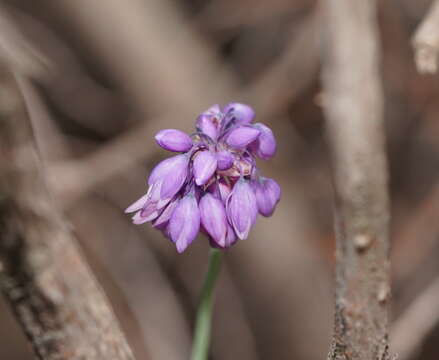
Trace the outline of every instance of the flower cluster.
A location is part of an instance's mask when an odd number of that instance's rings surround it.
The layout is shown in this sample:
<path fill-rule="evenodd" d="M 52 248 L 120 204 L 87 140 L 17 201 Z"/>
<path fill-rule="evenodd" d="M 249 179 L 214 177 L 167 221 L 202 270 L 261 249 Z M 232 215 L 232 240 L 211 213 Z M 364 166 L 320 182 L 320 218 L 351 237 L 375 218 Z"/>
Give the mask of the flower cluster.
<path fill-rule="evenodd" d="M 146 194 L 126 209 L 127 213 L 135 212 L 133 219 L 134 224 L 142 224 L 149 221 L 175 244 L 178 252 L 183 252 L 192 242 L 200 231 L 206 234 L 209 238 L 211 246 L 224 249 L 230 247 L 239 239 L 246 239 L 259 213 L 264 216 L 271 216 L 280 198 L 281 190 L 276 181 L 260 176 L 255 160 L 256 156 L 265 160 L 270 159 L 276 153 L 276 142 L 272 131 L 262 123 L 252 123 L 255 113 L 251 107 L 238 103 L 232 103 L 221 109 L 219 105 L 213 106 L 199 116 L 196 122 L 196 133 L 190 136 L 180 130 L 168 129 L 158 132 L 155 138 L 158 144 L 166 150 L 181 153 L 161 161 L 154 169 L 148 179 L 149 188 Z"/>

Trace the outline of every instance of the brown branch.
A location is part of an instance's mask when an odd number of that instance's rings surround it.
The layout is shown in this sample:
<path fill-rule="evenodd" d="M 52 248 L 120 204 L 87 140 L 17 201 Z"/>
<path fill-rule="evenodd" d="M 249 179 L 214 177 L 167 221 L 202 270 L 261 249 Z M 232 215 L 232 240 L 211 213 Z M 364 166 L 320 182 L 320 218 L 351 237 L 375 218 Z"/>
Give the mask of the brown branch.
<path fill-rule="evenodd" d="M 2 199 L 0 209 L 0 286 L 22 327 L 32 344 L 38 358 L 47 360 L 54 359 L 106 359 L 123 360 L 134 359 L 131 350 L 101 289 L 83 259 L 75 240 L 62 219 L 46 188 L 34 144 L 26 111 L 16 83 L 11 74 L 1 69 L 0 78 L 2 93 L 0 104 L 0 179 Z"/>
<path fill-rule="evenodd" d="M 412 40 L 412 45 L 414 49 L 416 66 L 419 72 L 425 74 L 432 74 L 437 72 L 437 59 L 439 51 L 439 0 L 433 2 L 427 15 L 417 29 Z"/>
<path fill-rule="evenodd" d="M 439 322 L 439 308 L 438 304 L 439 294 L 439 278 L 436 278 L 413 302 L 397 320 L 391 329 L 392 341 L 392 347 L 398 355 L 398 360 L 409 360 L 413 358 L 419 350 L 425 340 Z"/>
<path fill-rule="evenodd" d="M 117 123 L 126 108 L 116 96 L 88 76 L 73 52 L 48 26 L 32 17 L 12 7 L 3 4 L 0 8 L 0 57 L 12 69 L 42 86 L 54 105 L 64 113 L 83 125 L 93 129 L 99 133 L 106 135 L 118 129 Z"/>
<path fill-rule="evenodd" d="M 382 91 L 379 76 L 379 56 L 375 14 L 375 1 L 353 0 L 328 0 L 325 4 L 327 27 L 326 32 L 326 49 L 323 72 L 324 92 L 324 108 L 327 119 L 328 140 L 332 149 L 336 198 L 336 227 L 337 233 L 335 326 L 332 347 L 328 359 L 333 360 L 388 360 L 388 304 L 390 295 L 389 274 L 389 260 L 387 170 L 384 142 Z"/>
<path fill-rule="evenodd" d="M 310 85 L 315 78 L 320 65 L 321 39 L 321 15 L 320 6 L 318 3 L 311 12 L 302 22 L 300 27 L 291 38 L 288 45 L 283 54 L 279 56 L 273 64 L 246 88 L 242 90 L 242 96 L 251 104 L 255 105 L 259 115 L 263 118 L 277 114 L 282 112 L 291 101 L 298 98 Z"/>

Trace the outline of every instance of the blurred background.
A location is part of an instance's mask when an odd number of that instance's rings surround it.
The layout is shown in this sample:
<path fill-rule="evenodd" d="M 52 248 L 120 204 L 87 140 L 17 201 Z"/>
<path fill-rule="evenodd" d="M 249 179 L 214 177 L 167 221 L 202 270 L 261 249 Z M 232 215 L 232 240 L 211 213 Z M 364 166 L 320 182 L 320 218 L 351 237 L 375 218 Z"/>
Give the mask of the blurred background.
<path fill-rule="evenodd" d="M 260 218 L 248 241 L 242 241 L 227 252 L 217 293 L 211 359 L 285 359 L 310 360 L 326 358 L 332 329 L 334 246 L 331 175 L 324 129 L 320 77 L 322 20 L 316 0 L 112 0 L 100 1 L 82 0 L 3 1 L 0 10 L 0 55 L 15 69 L 25 75 L 20 83 L 44 163 L 47 181 L 76 234 L 95 273 L 107 294 L 138 359 L 188 359 L 195 308 L 207 261 L 208 241 L 202 236 L 181 256 L 172 245 L 148 225 L 134 226 L 123 210 L 146 191 L 146 178 L 154 163 L 168 155 L 156 145 L 152 136 L 160 129 L 170 127 L 192 132 L 196 116 L 214 103 L 245 102 L 257 109 L 257 120 L 271 125 L 278 140 L 278 154 L 271 162 L 260 164 L 265 174 L 279 181 L 284 194 L 272 219 Z M 393 293 L 392 316 L 395 327 L 403 321 L 408 309 L 414 310 L 425 292 L 438 287 L 439 267 L 439 76 L 419 76 L 414 65 L 410 39 L 429 7 L 429 0 L 379 0 L 378 18 L 382 49 L 382 78 L 385 94 L 387 143 L 390 166 L 390 188 L 392 203 L 392 259 Z M 6 304 L 0 299 L 0 360 L 32 360 L 31 350 Z M 414 359 L 438 359 L 439 315 L 429 311 L 416 317 L 432 319 Z M 391 333 L 392 353 L 401 349 L 405 329 L 418 329 L 405 323 Z M 439 289 L 421 309 L 439 309 Z"/>

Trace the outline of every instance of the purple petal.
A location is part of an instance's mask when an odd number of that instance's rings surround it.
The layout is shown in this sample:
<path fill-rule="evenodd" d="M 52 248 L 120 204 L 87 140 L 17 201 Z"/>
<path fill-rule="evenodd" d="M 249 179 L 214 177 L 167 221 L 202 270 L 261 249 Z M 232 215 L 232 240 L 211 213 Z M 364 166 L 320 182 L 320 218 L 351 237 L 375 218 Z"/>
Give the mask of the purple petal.
<path fill-rule="evenodd" d="M 142 223 L 145 222 L 151 221 L 155 219 L 159 216 L 160 211 L 157 207 L 157 204 L 151 202 L 139 212 L 142 219 Z"/>
<path fill-rule="evenodd" d="M 181 200 L 180 200 L 173 212 L 169 222 L 168 230 L 172 241 L 176 244 L 177 250 L 180 253 L 184 251 L 192 242 L 198 234 L 200 227 L 200 212 L 195 197 L 192 195 L 188 195 Z"/>
<path fill-rule="evenodd" d="M 218 166 L 219 171 L 220 170 L 226 170 L 232 167 L 234 160 L 234 158 L 232 154 L 228 151 L 224 150 L 225 151 L 221 151 L 216 154 Z"/>
<path fill-rule="evenodd" d="M 162 181 L 159 180 L 151 186 L 148 191 L 146 195 L 146 200 L 143 205 L 141 209 L 132 217 L 133 223 L 138 224 L 142 224 L 146 222 L 151 221 L 158 217 L 161 211 L 158 205 L 160 198 L 160 193 Z"/>
<path fill-rule="evenodd" d="M 149 196 L 149 192 L 148 192 L 139 199 L 137 200 L 127 208 L 126 207 L 125 213 L 131 213 L 139 210 L 143 207 Z"/>
<path fill-rule="evenodd" d="M 281 194 L 281 188 L 275 180 L 267 178 L 261 178 L 260 182 L 256 184 L 256 197 L 259 213 L 264 216 L 268 217 L 272 215 L 278 202 L 279 202 Z"/>
<path fill-rule="evenodd" d="M 162 212 L 158 218 L 154 221 L 153 226 L 157 228 L 162 228 L 167 225 L 171 217 L 174 210 L 178 204 L 179 200 L 175 199 L 176 200 L 171 201 Z"/>
<path fill-rule="evenodd" d="M 198 117 L 197 121 L 196 128 L 203 133 L 208 136 L 213 140 L 216 141 L 218 137 L 219 133 L 218 127 L 214 122 L 211 115 L 205 115 L 203 114 Z"/>
<path fill-rule="evenodd" d="M 271 158 L 275 155 L 277 147 L 276 141 L 273 133 L 271 129 L 263 124 L 258 123 L 253 126 L 260 131 L 260 135 L 255 142 L 251 144 L 251 148 L 256 154 L 256 155 L 262 159 L 267 160 Z"/>
<path fill-rule="evenodd" d="M 185 182 L 188 174 L 188 167 L 189 157 L 184 154 L 180 154 L 164 160 L 157 165 L 153 170 L 148 180 L 148 184 L 155 183 L 159 180 L 162 181 L 160 197 L 163 201 L 159 207 L 163 207 L 181 188 Z"/>
<path fill-rule="evenodd" d="M 251 226 L 255 223 L 258 210 L 255 194 L 248 181 L 240 179 L 235 185 L 227 200 L 226 207 L 228 218 L 239 239 L 247 239 Z"/>
<path fill-rule="evenodd" d="M 234 230 L 232 226 L 229 225 L 231 224 L 227 224 L 227 232 L 226 237 L 225 248 L 232 246 L 237 240 L 238 239 Z"/>
<path fill-rule="evenodd" d="M 216 105 L 213 105 L 208 109 L 204 112 L 203 111 L 202 115 L 221 116 L 221 109 L 219 105 L 218 104 L 214 104 Z"/>
<path fill-rule="evenodd" d="M 195 181 L 195 183 L 199 186 L 206 184 L 215 172 L 217 167 L 217 160 L 213 153 L 207 150 L 206 151 L 202 151 L 198 153 L 195 157 L 193 164 L 193 170 Z"/>
<path fill-rule="evenodd" d="M 226 201 L 231 191 L 232 190 L 230 185 L 227 184 L 225 180 L 221 179 L 220 179 L 217 184 L 220 197 L 220 199 L 224 202 L 222 203 L 226 203 Z"/>
<path fill-rule="evenodd" d="M 148 218 L 144 217 L 141 216 L 141 211 L 138 211 L 132 218 L 134 224 L 139 225 L 149 221 Z"/>
<path fill-rule="evenodd" d="M 257 139 L 261 132 L 257 129 L 249 126 L 241 126 L 232 130 L 227 137 L 226 143 L 232 147 L 238 149 L 242 149 Z"/>
<path fill-rule="evenodd" d="M 216 198 L 210 193 L 206 193 L 201 199 L 199 205 L 201 218 L 201 222 L 208 233 L 216 243 L 220 246 L 224 247 L 226 243 L 227 223 L 226 212 L 222 201 Z"/>
<path fill-rule="evenodd" d="M 169 151 L 178 152 L 185 152 L 191 149 L 193 143 L 191 138 L 185 133 L 179 130 L 175 129 L 166 129 L 158 132 L 155 137 L 156 142 L 163 148 Z"/>
<path fill-rule="evenodd" d="M 187 168 L 189 161 L 189 157 L 184 154 L 179 154 L 165 159 L 155 166 L 150 175 L 148 179 L 148 185 L 152 185 L 154 183 L 159 179 L 163 178 L 169 174 L 174 172 L 176 168 L 180 169 L 183 168 Z"/>
<path fill-rule="evenodd" d="M 222 178 L 221 178 L 211 184 L 208 188 L 207 191 L 215 197 L 220 200 L 225 204 L 228 196 L 230 194 L 231 190 L 231 186 L 227 184 L 227 182 Z"/>
<path fill-rule="evenodd" d="M 230 103 L 224 107 L 223 112 L 228 122 L 232 121 L 235 124 L 250 124 L 253 120 L 255 116 L 254 110 L 249 106 L 245 104 L 239 103 Z"/>
<path fill-rule="evenodd" d="M 142 211 L 152 203 L 156 204 L 160 199 L 160 194 L 162 182 L 162 180 L 159 180 L 153 184 L 149 188 L 147 193 L 134 203 L 128 207 L 125 211 L 126 213 L 137 211 L 141 209 L 142 209 Z"/>
<path fill-rule="evenodd" d="M 230 247 L 236 243 L 238 239 L 232 227 L 227 223 L 227 229 L 226 240 L 224 246 L 219 245 L 218 243 L 214 241 L 212 237 L 209 236 L 209 243 L 211 247 L 220 249 L 224 250 Z"/>

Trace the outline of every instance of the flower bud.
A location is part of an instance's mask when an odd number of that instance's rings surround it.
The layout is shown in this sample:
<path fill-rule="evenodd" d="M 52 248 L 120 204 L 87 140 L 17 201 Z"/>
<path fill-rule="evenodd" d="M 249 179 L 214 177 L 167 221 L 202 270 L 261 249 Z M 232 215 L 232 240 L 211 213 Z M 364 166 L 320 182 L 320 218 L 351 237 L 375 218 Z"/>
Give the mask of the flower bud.
<path fill-rule="evenodd" d="M 239 239 L 247 239 L 251 226 L 255 223 L 258 210 L 255 194 L 248 181 L 240 179 L 234 186 L 232 191 L 227 200 L 226 209 L 228 218 L 235 232 Z"/>
<path fill-rule="evenodd" d="M 169 203 L 164 209 L 160 215 L 154 220 L 153 225 L 155 228 L 164 229 L 168 224 L 174 210 L 178 204 L 178 199 L 175 199 Z"/>
<path fill-rule="evenodd" d="M 159 214 L 160 208 L 157 206 L 160 201 L 161 184 L 163 183 L 159 180 L 151 186 L 148 190 L 148 192 L 137 201 L 124 211 L 129 212 L 137 211 L 135 215 L 132 217 L 133 223 L 138 224 L 142 224 L 146 222 L 150 221 L 156 218 Z"/>
<path fill-rule="evenodd" d="M 226 170 L 232 167 L 234 161 L 234 157 L 233 156 L 229 151 L 224 150 L 219 152 L 216 154 L 218 166 L 219 171 L 220 170 Z"/>
<path fill-rule="evenodd" d="M 199 205 L 200 212 L 201 218 L 201 222 L 204 228 L 214 241 L 216 243 L 220 246 L 225 247 L 227 228 L 227 223 L 226 212 L 222 201 L 215 197 L 210 193 L 206 193 L 201 199 Z"/>
<path fill-rule="evenodd" d="M 231 224 L 227 224 L 227 230 L 226 239 L 225 248 L 232 246 L 238 239 L 234 230 L 232 226 L 229 225 Z"/>
<path fill-rule="evenodd" d="M 201 151 L 197 153 L 193 162 L 193 172 L 195 180 L 196 185 L 200 186 L 206 184 L 215 172 L 217 168 L 217 160 L 214 154 L 208 150 L 204 151 Z"/>
<path fill-rule="evenodd" d="M 255 116 L 254 110 L 249 106 L 244 104 L 238 103 L 230 103 L 224 107 L 223 112 L 226 118 L 226 121 L 231 122 L 235 125 L 238 124 L 250 124 L 253 120 Z"/>
<path fill-rule="evenodd" d="M 214 122 L 212 118 L 212 116 L 202 114 L 198 117 L 196 125 L 197 130 L 200 131 L 211 138 L 212 140 L 216 141 L 218 137 L 219 133 L 219 130 L 217 126 Z"/>
<path fill-rule="evenodd" d="M 231 190 L 231 186 L 226 183 L 224 179 L 220 178 L 212 183 L 207 190 L 210 193 L 215 197 L 220 200 L 225 204 L 228 196 L 230 194 Z"/>
<path fill-rule="evenodd" d="M 227 137 L 226 143 L 230 146 L 237 149 L 244 149 L 248 145 L 257 139 L 261 132 L 257 129 L 249 126 L 241 126 L 232 130 Z"/>
<path fill-rule="evenodd" d="M 175 129 L 167 129 L 159 131 L 155 136 L 155 139 L 158 144 L 159 145 L 166 150 L 176 152 L 185 152 L 191 149 L 193 144 L 192 139 L 185 133 L 179 130 Z"/>
<path fill-rule="evenodd" d="M 277 146 L 275 138 L 273 133 L 271 129 L 263 124 L 258 123 L 253 126 L 260 131 L 260 134 L 256 141 L 250 146 L 251 150 L 255 152 L 258 157 L 265 160 L 269 159 L 275 155 Z"/>
<path fill-rule="evenodd" d="M 127 208 L 126 207 L 125 213 L 130 213 L 135 212 L 141 209 L 149 198 L 149 194 L 150 190 L 148 190 L 148 192 L 139 199 L 137 200 Z"/>
<path fill-rule="evenodd" d="M 165 200 L 170 200 L 181 188 L 185 182 L 188 174 L 188 169 L 189 157 L 183 153 L 164 160 L 157 165 L 153 170 L 148 180 L 148 184 L 151 185 L 160 179 L 162 181 L 160 197 Z"/>
<path fill-rule="evenodd" d="M 280 187 L 275 180 L 268 178 L 261 178 L 259 182 L 256 184 L 255 189 L 256 197 L 259 213 L 264 216 L 268 217 L 272 215 L 278 202 L 280 201 L 281 191 Z"/>
<path fill-rule="evenodd" d="M 169 222 L 168 231 L 171 239 L 176 245 L 177 251 L 180 253 L 184 251 L 193 241 L 196 237 L 200 228 L 200 212 L 195 198 L 191 193 L 180 200 L 173 211 Z"/>

